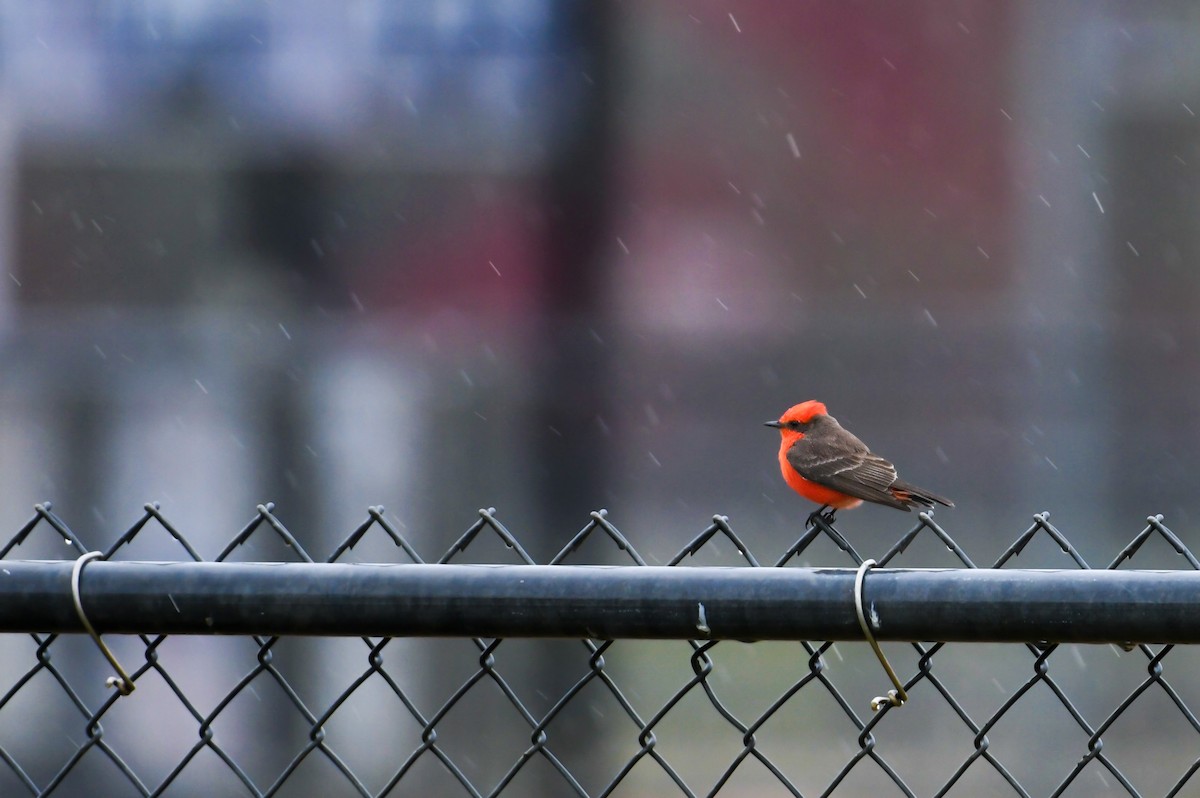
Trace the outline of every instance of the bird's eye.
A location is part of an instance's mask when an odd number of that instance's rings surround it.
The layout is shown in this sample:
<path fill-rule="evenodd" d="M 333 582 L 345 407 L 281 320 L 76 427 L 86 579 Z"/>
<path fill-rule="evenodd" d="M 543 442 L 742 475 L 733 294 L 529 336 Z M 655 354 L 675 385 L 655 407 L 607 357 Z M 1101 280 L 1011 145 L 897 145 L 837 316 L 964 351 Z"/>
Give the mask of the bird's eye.
<path fill-rule="evenodd" d="M 804 426 L 801 422 L 794 420 L 787 422 L 786 426 L 792 430 L 798 431 L 802 430 Z"/>

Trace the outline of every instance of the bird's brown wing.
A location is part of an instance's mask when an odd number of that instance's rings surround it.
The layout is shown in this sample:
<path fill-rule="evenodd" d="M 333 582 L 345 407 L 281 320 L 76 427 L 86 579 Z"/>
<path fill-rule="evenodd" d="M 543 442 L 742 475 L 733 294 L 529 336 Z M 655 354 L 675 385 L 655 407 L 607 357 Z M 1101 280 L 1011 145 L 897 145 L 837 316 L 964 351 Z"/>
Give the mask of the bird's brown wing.
<path fill-rule="evenodd" d="M 905 510 L 910 508 L 892 494 L 889 489 L 897 479 L 896 469 L 890 462 L 872 453 L 862 441 L 839 425 L 832 417 L 824 416 L 787 450 L 787 461 L 803 478 L 857 498 Z"/>

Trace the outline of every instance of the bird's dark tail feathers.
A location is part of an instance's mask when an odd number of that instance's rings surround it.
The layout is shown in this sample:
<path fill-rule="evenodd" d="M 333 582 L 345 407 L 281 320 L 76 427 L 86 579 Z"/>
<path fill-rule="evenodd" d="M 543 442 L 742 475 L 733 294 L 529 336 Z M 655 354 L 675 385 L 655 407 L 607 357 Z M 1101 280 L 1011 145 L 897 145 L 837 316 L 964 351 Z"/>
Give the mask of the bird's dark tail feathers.
<path fill-rule="evenodd" d="M 898 480 L 890 486 L 889 491 L 895 498 L 903 503 L 908 507 L 915 506 L 931 508 L 937 503 L 947 507 L 953 507 L 954 503 L 949 499 L 910 484 Z"/>

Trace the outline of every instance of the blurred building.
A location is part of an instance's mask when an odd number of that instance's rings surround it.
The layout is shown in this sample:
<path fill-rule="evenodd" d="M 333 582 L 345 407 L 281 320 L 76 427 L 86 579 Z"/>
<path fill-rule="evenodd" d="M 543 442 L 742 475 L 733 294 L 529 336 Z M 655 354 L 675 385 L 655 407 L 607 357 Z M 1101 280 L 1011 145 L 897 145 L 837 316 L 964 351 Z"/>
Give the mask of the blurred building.
<path fill-rule="evenodd" d="M 758 549 L 785 550 L 808 511 L 777 479 L 774 436 L 759 425 L 796 401 L 815 397 L 916 481 L 953 497 L 959 506 L 937 517 L 978 552 L 999 552 L 1039 510 L 1051 510 L 1098 566 L 1153 511 L 1187 534 L 1196 512 L 1186 475 L 1198 467 L 1197 342 L 1197 13 L 1190 4 L 883 3 L 483 2 L 59 2 L 0 4 L 0 529 L 16 529 L 42 499 L 103 544 L 154 499 L 211 557 L 267 499 L 313 555 L 325 553 L 377 503 L 434 558 L 489 504 L 513 525 L 538 529 L 532 549 L 545 560 L 602 505 L 664 559 L 720 512 Z M 868 508 L 842 522 L 870 554 L 908 529 L 909 518 Z M 166 535 L 139 540 L 133 556 L 170 559 L 180 552 Z M 1054 565 L 1059 552 L 1034 548 L 1023 565 Z M 63 556 L 47 541 L 30 541 L 27 556 Z M 278 554 L 255 539 L 246 559 Z"/>

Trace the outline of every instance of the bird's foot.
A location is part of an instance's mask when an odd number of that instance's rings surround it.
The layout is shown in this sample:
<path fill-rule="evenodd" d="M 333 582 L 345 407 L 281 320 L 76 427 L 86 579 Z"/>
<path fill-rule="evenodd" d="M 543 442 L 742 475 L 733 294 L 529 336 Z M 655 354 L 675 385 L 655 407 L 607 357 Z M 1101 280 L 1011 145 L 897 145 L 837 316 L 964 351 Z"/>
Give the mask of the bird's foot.
<path fill-rule="evenodd" d="M 833 526 L 836 509 L 825 504 L 807 518 L 806 527 L 813 535 L 822 532 L 829 536 L 832 541 L 842 550 L 861 560 L 845 538 Z"/>
<path fill-rule="evenodd" d="M 824 505 L 809 515 L 806 525 L 810 527 L 816 526 L 819 521 L 824 523 L 824 525 L 831 526 L 837 509 L 828 505 Z"/>

